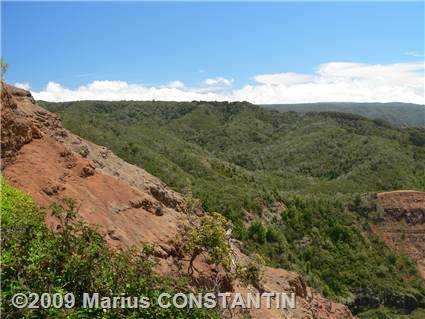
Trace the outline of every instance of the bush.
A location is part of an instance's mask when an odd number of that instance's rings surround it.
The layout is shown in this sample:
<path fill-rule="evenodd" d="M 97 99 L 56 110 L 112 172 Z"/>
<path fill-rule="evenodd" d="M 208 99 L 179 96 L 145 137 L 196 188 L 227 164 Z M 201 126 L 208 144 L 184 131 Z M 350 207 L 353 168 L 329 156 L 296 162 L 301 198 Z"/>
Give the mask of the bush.
<path fill-rule="evenodd" d="M 194 270 L 193 263 L 198 256 L 205 253 L 207 262 L 218 266 L 221 265 L 227 270 L 229 270 L 231 259 L 230 254 L 231 250 L 229 242 L 229 237 L 226 233 L 226 230 L 230 228 L 231 224 L 220 214 L 215 212 L 211 214 L 201 217 L 199 224 L 192 228 L 188 236 L 184 240 L 184 249 L 191 254 L 191 257 L 188 270 L 189 274 L 192 275 Z"/>
<path fill-rule="evenodd" d="M 82 157 L 86 158 L 89 154 L 89 150 L 87 146 L 85 145 L 81 146 L 79 149 L 79 153 Z"/>
<path fill-rule="evenodd" d="M 250 284 L 257 288 L 261 292 L 261 281 L 263 278 L 264 272 L 265 262 L 264 258 L 260 255 L 255 253 L 249 257 L 248 261 L 245 266 L 237 265 L 236 274 L 237 278 L 238 278 L 246 285 Z"/>
<path fill-rule="evenodd" d="M 249 237 L 253 240 L 261 244 L 265 243 L 267 238 L 267 230 L 260 221 L 255 221 L 249 226 L 248 231 Z"/>
<path fill-rule="evenodd" d="M 44 213 L 33 202 L 30 197 L 9 185 L 2 178 L 1 183 L 1 193 L 2 205 L 1 214 L 2 226 L 1 259 L 2 287 L 1 294 L 1 309 L 2 317 L 7 318 L 149 318 L 217 318 L 216 312 L 211 310 L 207 312 L 201 309 L 178 309 L 172 306 L 167 309 L 162 309 L 154 302 L 160 293 L 165 292 L 172 294 L 178 291 L 189 292 L 189 288 L 183 280 L 163 277 L 153 273 L 154 259 L 146 250 L 142 253 L 136 250 L 126 251 L 111 251 L 103 237 L 96 231 L 78 219 L 74 203 L 68 200 L 66 206 L 54 205 L 53 214 L 59 219 L 60 227 L 55 232 L 47 228 L 44 222 Z M 63 309 L 16 309 L 10 303 L 11 297 L 16 293 L 30 293 L 74 293 L 76 302 L 75 308 L 67 310 Z M 80 303 L 83 292 L 92 293 L 97 292 L 101 296 L 145 296 L 151 300 L 151 306 L 146 309 L 123 309 L 119 308 L 107 310 L 82 308 Z"/>

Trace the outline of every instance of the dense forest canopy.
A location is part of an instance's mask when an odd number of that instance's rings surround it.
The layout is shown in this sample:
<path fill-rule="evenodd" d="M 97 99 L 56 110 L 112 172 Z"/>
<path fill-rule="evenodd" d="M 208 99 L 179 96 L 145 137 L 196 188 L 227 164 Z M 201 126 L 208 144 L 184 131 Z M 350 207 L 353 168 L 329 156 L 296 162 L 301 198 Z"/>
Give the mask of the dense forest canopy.
<path fill-rule="evenodd" d="M 379 121 L 385 121 L 397 127 L 404 127 L 408 126 L 425 128 L 425 105 L 406 103 L 399 103 L 395 102 L 391 103 L 352 103 L 348 102 L 344 103 L 338 102 L 334 103 L 328 103 L 284 104 L 274 104 L 264 105 L 264 107 L 286 112 L 291 111 L 306 113 L 307 112 L 336 112 L 351 113 L 361 115 L 371 119 L 375 119 Z"/>
<path fill-rule="evenodd" d="M 60 115 L 66 128 L 85 138 L 109 148 L 128 162 L 141 166 L 179 191 L 192 193 L 202 200 L 205 210 L 221 212 L 235 223 L 234 235 L 245 243 L 247 252 L 261 252 L 271 265 L 295 270 L 303 273 L 308 282 L 329 297 L 349 304 L 354 313 L 360 313 L 381 304 L 394 309 L 412 310 L 424 306 L 425 283 L 419 278 L 412 260 L 389 249 L 371 230 L 371 224 L 379 220 L 375 207 L 374 192 L 402 189 L 425 190 L 425 128 L 397 128 L 385 121 L 368 119 L 360 115 L 341 112 L 294 113 L 270 110 L 244 102 L 126 102 L 81 101 L 63 103 L 39 103 Z"/>

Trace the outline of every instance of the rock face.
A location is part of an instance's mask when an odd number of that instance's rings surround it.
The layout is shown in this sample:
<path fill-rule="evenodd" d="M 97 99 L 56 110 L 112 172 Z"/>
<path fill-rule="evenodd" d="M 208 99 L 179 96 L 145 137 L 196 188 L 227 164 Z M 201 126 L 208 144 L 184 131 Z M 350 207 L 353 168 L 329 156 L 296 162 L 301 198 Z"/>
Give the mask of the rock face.
<path fill-rule="evenodd" d="M 29 92 L 6 85 L 2 85 L 1 122 L 2 128 L 1 145 L 2 173 L 12 185 L 30 194 L 36 202 L 48 212 L 52 203 L 63 202 L 68 198 L 73 198 L 79 208 L 79 215 L 89 224 L 98 226 L 113 249 L 117 247 L 125 249 L 132 247 L 141 248 L 144 242 L 156 244 L 154 253 L 158 258 L 159 264 L 156 270 L 164 274 L 178 275 L 184 265 L 188 260 L 188 256 L 180 256 L 176 251 L 176 241 L 182 228 L 181 223 L 187 220 L 182 196 L 169 188 L 161 181 L 140 168 L 124 161 L 104 147 L 96 145 L 77 136 L 63 128 L 58 117 L 37 105 Z M 353 318 L 346 305 L 333 304 L 306 286 L 300 275 L 280 269 L 267 268 L 265 274 L 264 289 L 277 292 L 292 291 L 297 294 L 297 308 L 286 311 L 265 308 L 252 310 L 248 314 L 253 318 Z M 202 270 L 202 275 L 206 282 L 213 282 L 217 276 L 217 271 L 200 259 L 196 268 Z M 237 283 L 221 287 L 223 291 L 244 291 L 255 288 L 242 286 Z M 46 217 L 46 223 L 52 227 L 57 227 L 57 222 L 49 213 Z M 246 258 L 243 254 L 238 251 L 240 258 Z"/>
<path fill-rule="evenodd" d="M 82 139 L 63 128 L 58 117 L 37 105 L 29 92 L 4 84 L 2 88 L 1 118 L 2 174 L 15 186 L 30 194 L 38 204 L 47 209 L 53 202 L 61 202 L 68 198 L 76 199 L 80 215 L 90 224 L 99 225 L 112 245 L 127 248 L 140 245 L 145 241 L 159 244 L 170 244 L 176 238 L 180 221 L 185 219 L 185 215 L 182 211 L 183 199 L 181 195 L 167 188 L 165 184 L 139 167 L 128 164 L 103 147 L 91 143 Z M 54 228 L 55 220 L 50 216 L 46 216 L 46 222 Z M 151 191 L 163 194 L 159 199 L 152 195 Z M 130 205 L 135 199 L 146 205 Z"/>
<path fill-rule="evenodd" d="M 383 217 L 383 221 L 374 227 L 375 229 L 387 244 L 411 256 L 416 262 L 420 274 L 425 280 L 425 192 L 411 191 L 406 190 L 402 191 L 385 192 L 378 194 L 378 203 L 377 207 Z"/>
<path fill-rule="evenodd" d="M 327 318 L 354 318 L 348 308 L 344 305 L 332 302 L 323 297 L 320 293 L 309 287 L 306 284 L 299 274 L 281 269 L 266 267 L 262 284 L 264 292 L 276 292 L 295 293 L 296 297 L 296 309 L 279 309 L 276 304 L 276 300 L 272 299 L 271 305 L 270 309 L 263 308 L 259 309 L 250 309 L 249 312 L 250 317 L 255 319 L 272 318 L 274 319 L 283 318 L 322 319 Z M 236 284 L 234 288 L 236 292 L 240 292 L 243 296 L 248 292 L 255 293 L 259 291 L 252 287 L 246 287 Z"/>
<path fill-rule="evenodd" d="M 409 225 L 425 224 L 425 192 L 403 190 L 405 191 L 400 191 L 386 192 L 378 194 L 378 209 L 384 211 L 387 218 L 396 221 L 404 220 Z"/>
<path fill-rule="evenodd" d="M 7 165 L 13 161 L 18 150 L 25 144 L 31 142 L 33 138 L 40 138 L 41 134 L 36 126 L 28 116 L 18 108 L 14 98 L 12 97 L 11 93 L 18 97 L 25 96 L 28 92 L 13 87 L 9 87 L 1 92 L 2 109 L 1 124 L 1 149 L 2 167 Z M 2 81 L 1 86 L 6 86 Z"/>

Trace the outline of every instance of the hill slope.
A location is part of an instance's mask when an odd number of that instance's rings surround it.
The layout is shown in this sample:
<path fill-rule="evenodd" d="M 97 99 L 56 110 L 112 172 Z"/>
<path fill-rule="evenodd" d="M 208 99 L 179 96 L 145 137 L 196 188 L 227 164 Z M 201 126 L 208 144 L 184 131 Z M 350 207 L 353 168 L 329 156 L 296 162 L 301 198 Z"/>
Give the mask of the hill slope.
<path fill-rule="evenodd" d="M 264 107 L 285 112 L 291 111 L 304 113 L 309 112 L 339 112 L 357 114 L 372 119 L 381 119 L 397 127 L 404 127 L 408 126 L 415 127 L 425 127 L 425 105 L 412 104 L 406 103 L 340 103 L 318 103 L 296 104 L 276 104 L 264 105 Z"/>
<path fill-rule="evenodd" d="M 423 305 L 425 289 L 412 260 L 389 249 L 375 236 L 371 226 L 376 208 L 373 193 L 399 189 L 412 189 L 423 190 L 425 186 L 425 130 L 416 128 L 398 129 L 381 122 L 369 120 L 352 114 L 336 113 L 295 114 L 271 111 L 246 103 L 105 102 L 99 101 L 81 101 L 65 103 L 43 103 L 47 108 L 60 114 L 66 127 L 85 138 L 106 146 L 131 163 L 142 166 L 178 191 L 190 190 L 202 200 L 204 209 L 221 212 L 235 223 L 235 235 L 245 243 L 245 252 L 257 251 L 265 255 L 270 265 L 289 268 L 303 273 L 311 284 L 329 297 L 346 302 L 355 313 L 382 305 L 408 312 Z"/>
<path fill-rule="evenodd" d="M 2 174 L 8 182 L 1 178 L 3 232 L 9 235 L 2 242 L 2 313 L 11 317 L 40 317 L 53 316 L 52 312 L 41 310 L 17 310 L 5 302 L 20 289 L 41 289 L 38 294 L 53 288 L 65 292 L 77 293 L 95 287 L 107 295 L 113 292 L 120 295 L 125 291 L 135 296 L 145 293 L 151 296 L 170 289 L 211 289 L 210 285 L 223 275 L 203 259 L 197 261 L 196 266 L 201 287 L 192 283 L 190 287 L 183 286 L 189 257 L 178 253 L 178 240 L 183 230 L 182 224 L 189 220 L 185 199 L 158 179 L 139 167 L 129 164 L 104 147 L 94 144 L 64 129 L 57 116 L 38 106 L 28 92 L 2 83 L 1 110 L 2 140 Z M 295 318 L 351 319 L 352 315 L 345 305 L 330 302 L 315 290 L 307 286 L 299 274 L 281 269 L 266 267 L 261 285 L 268 291 L 294 291 L 297 295 L 297 308 L 288 310 L 289 315 Z M 52 216 L 50 205 L 55 203 L 65 205 L 68 198 L 75 199 L 79 215 L 91 226 L 98 226 L 98 234 L 85 228 L 72 235 L 76 246 L 63 251 L 59 245 L 64 239 L 57 235 L 64 227 L 57 218 Z M 75 312 L 66 314 L 87 318 L 131 318 L 140 317 L 171 318 L 176 317 L 216 318 L 216 311 L 166 310 L 154 309 L 135 313 L 133 309 L 123 311 L 125 315 L 118 310 L 104 313 L 101 308 L 94 311 L 75 308 Z M 249 315 L 253 318 L 285 318 L 281 309 L 251 309 Z M 251 286 L 245 287 L 235 279 L 218 288 L 223 292 L 258 292 L 257 288 Z M 146 257 L 140 253 L 145 244 L 154 245 L 153 256 Z M 232 245 L 232 254 L 237 255 L 239 261 L 248 258 Z M 152 275 L 150 269 L 154 256 L 157 263 L 155 270 L 162 276 Z M 125 249 L 134 248 L 129 254 L 116 253 L 116 247 Z M 57 232 L 49 232 L 42 224 L 42 219 Z M 19 189 L 30 195 L 41 208 L 37 207 L 28 196 L 14 188 Z M 16 280 L 16 268 L 20 267 L 20 281 Z M 194 220 L 207 213 L 198 210 Z M 106 242 L 113 248 L 111 252 L 106 251 Z M 54 316 L 64 316 L 63 312 L 55 311 Z M 65 284 L 69 289 L 64 288 L 63 280 L 72 281 Z M 173 276 L 172 282 L 166 280 L 168 276 Z"/>

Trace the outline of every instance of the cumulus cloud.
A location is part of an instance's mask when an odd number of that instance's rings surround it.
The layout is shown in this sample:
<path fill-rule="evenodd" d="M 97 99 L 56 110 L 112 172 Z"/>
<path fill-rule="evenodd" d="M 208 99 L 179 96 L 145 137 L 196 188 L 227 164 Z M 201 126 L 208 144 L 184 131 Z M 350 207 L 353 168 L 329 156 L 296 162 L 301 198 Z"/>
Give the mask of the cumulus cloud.
<path fill-rule="evenodd" d="M 108 100 L 112 101 L 127 100 L 153 100 L 176 101 L 209 100 L 216 100 L 219 98 L 216 94 L 211 92 L 201 93 L 191 90 L 185 90 L 182 86 L 174 84 L 175 85 L 159 86 L 157 87 L 153 86 L 149 87 L 141 84 L 132 84 L 122 81 L 95 81 L 87 85 L 78 87 L 77 89 L 72 90 L 64 87 L 60 84 L 55 82 L 49 82 L 44 90 L 37 92 L 32 92 L 36 100 L 55 101 L 93 100 Z"/>
<path fill-rule="evenodd" d="M 95 100 L 151 100 L 182 101 L 202 100 L 215 101 L 238 101 L 243 100 L 258 104 L 283 103 L 332 102 L 405 102 L 425 104 L 424 89 L 425 82 L 423 62 L 412 62 L 388 64 L 371 64 L 347 62 L 332 62 L 319 65 L 311 74 L 302 74 L 289 72 L 257 75 L 253 77 L 255 83 L 238 88 L 231 88 L 233 81 L 220 77 L 205 80 L 199 87 L 188 88 L 180 81 L 173 81 L 164 86 L 148 86 L 141 84 L 132 84 L 122 81 L 95 81 L 74 89 L 67 88 L 58 83 L 49 82 L 45 88 L 39 92 L 33 92 L 34 98 L 50 101 Z"/>
<path fill-rule="evenodd" d="M 26 90 L 30 90 L 30 87 L 29 83 L 20 83 L 18 82 L 13 85 L 15 86 L 22 89 Z"/>
<path fill-rule="evenodd" d="M 370 64 L 343 62 L 333 62 L 320 65 L 312 75 L 307 75 L 288 73 L 264 75 L 254 78 L 259 84 L 246 86 L 234 92 L 234 99 L 243 98 L 261 104 L 278 103 L 327 102 L 331 101 L 338 102 L 350 101 L 355 102 L 407 102 L 425 104 L 424 91 L 424 62 L 416 62 L 389 64 Z"/>
<path fill-rule="evenodd" d="M 231 79 L 227 79 L 223 77 L 216 77 L 214 78 L 209 78 L 204 81 L 204 84 L 211 86 L 217 86 L 221 85 L 230 86 L 233 82 L 235 80 Z"/>

